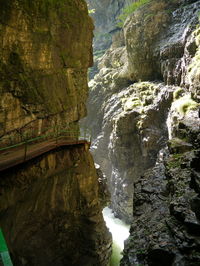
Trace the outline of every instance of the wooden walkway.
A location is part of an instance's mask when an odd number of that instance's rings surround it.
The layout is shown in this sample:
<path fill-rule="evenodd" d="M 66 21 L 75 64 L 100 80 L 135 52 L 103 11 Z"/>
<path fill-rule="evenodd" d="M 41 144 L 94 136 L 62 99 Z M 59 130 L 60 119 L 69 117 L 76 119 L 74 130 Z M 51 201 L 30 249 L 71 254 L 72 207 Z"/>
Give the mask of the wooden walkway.
<path fill-rule="evenodd" d="M 44 142 L 34 143 L 30 144 L 26 146 L 24 145 L 18 147 L 12 148 L 2 151 L 0 151 L 0 171 L 2 171 L 30 160 L 43 154 L 52 150 L 56 149 L 58 147 L 65 146 L 84 145 L 88 150 L 90 146 L 90 142 L 86 140 L 74 139 L 67 139 L 66 137 L 62 137 L 64 138 L 42 141 Z"/>

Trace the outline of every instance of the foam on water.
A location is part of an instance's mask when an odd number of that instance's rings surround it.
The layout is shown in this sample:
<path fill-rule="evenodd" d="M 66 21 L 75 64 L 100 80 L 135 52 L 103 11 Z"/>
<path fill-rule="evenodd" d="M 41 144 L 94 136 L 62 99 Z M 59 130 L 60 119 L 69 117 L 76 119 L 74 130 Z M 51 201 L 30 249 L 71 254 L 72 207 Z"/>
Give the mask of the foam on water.
<path fill-rule="evenodd" d="M 115 266 L 119 265 L 119 262 L 122 257 L 121 252 L 123 251 L 124 247 L 124 240 L 126 240 L 128 238 L 129 234 L 129 228 L 131 227 L 119 219 L 114 217 L 114 214 L 113 214 L 111 209 L 107 207 L 105 209 L 104 207 L 103 213 L 104 219 L 109 230 L 112 234 L 113 240 L 113 252 L 111 260 L 110 266 Z"/>

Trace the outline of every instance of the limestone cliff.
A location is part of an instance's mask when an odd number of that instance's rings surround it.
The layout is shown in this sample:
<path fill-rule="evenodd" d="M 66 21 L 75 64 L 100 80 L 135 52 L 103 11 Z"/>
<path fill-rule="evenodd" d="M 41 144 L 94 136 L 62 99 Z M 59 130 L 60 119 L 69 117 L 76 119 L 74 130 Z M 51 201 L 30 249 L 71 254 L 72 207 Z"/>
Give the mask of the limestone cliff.
<path fill-rule="evenodd" d="M 199 239 L 200 225 L 199 221 L 200 193 L 199 185 L 200 171 L 199 167 L 200 153 L 200 119 L 197 111 L 192 110 L 180 115 L 173 107 L 173 105 L 168 123 L 173 125 L 170 130 L 170 134 L 171 138 L 168 143 L 169 151 L 167 148 L 160 151 L 155 167 L 147 171 L 134 185 L 134 205 L 133 220 L 131 228 L 131 235 L 127 241 L 123 259 L 120 265 L 136 265 L 140 264 L 145 265 L 198 265 L 200 261 L 200 255 L 199 250 L 200 244 Z M 176 114 L 176 122 L 170 118 Z"/>
<path fill-rule="evenodd" d="M 31 1 L 27 0 L 0 0 L 0 134 L 0 147 L 15 144 L 23 140 L 41 136 L 56 128 L 60 130 L 78 131 L 78 120 L 86 114 L 85 102 L 88 93 L 87 78 L 87 69 L 92 63 L 92 33 L 93 25 L 91 19 L 88 15 L 87 6 L 83 0 L 68 0 L 64 1 L 42 0 Z M 99 187 L 97 174 L 90 154 L 83 145 L 60 148 L 0 173 L 0 225 L 5 235 L 14 265 L 78 265 L 97 265 L 107 266 L 109 260 L 111 245 L 111 239 L 102 217 L 102 207 L 98 196 L 102 194 Z"/>
<path fill-rule="evenodd" d="M 141 7 L 128 17 L 124 25 L 124 35 L 125 45 L 117 40 L 121 37 L 118 35 L 110 48 L 106 52 L 99 63 L 99 72 L 90 83 L 91 90 L 89 98 L 87 126 L 92 126 L 94 140 L 93 151 L 95 159 L 107 176 L 112 191 L 114 191 L 112 204 L 116 214 L 127 220 L 131 220 L 132 207 L 131 184 L 143 173 L 145 169 L 155 164 L 158 151 L 165 145 L 168 135 L 166 122 L 169 108 L 173 100 L 172 91 L 179 89 L 170 85 L 182 86 L 186 90 L 190 90 L 198 102 L 198 60 L 194 61 L 198 56 L 198 31 L 196 27 L 198 23 L 198 11 L 200 7 L 200 1 L 150 1 L 149 3 Z M 151 83 L 129 85 L 135 81 L 146 80 L 161 80 Z"/>
<path fill-rule="evenodd" d="M 164 1 L 152 0 L 139 8 L 127 18 L 123 27 L 123 33 L 116 35 L 111 46 L 99 61 L 99 72 L 89 84 L 91 89 L 88 106 L 89 114 L 86 122 L 93 130 L 93 141 L 92 150 L 95 160 L 101 167 L 107 177 L 111 194 L 111 205 L 116 215 L 127 221 L 132 222 L 131 235 L 126 245 L 124 257 L 121 265 L 198 265 L 200 261 L 199 250 L 199 170 L 196 163 L 199 159 L 199 134 L 200 130 L 199 109 L 199 20 L 200 0 L 184 0 Z M 162 150 L 168 143 L 168 151 Z"/>
<path fill-rule="evenodd" d="M 1 20 L 0 36 L 1 40 L 0 63 L 0 93 L 1 97 L 0 104 L 0 136 L 8 137 L 13 142 L 17 142 L 20 137 L 20 133 L 27 132 L 29 127 L 35 128 L 35 135 L 40 134 L 44 127 L 51 127 L 56 124 L 61 127 L 76 128 L 76 122 L 85 115 L 85 102 L 87 98 L 87 69 L 92 63 L 91 45 L 93 25 L 90 18 L 87 13 L 87 7 L 84 1 L 54 1 L 46 0 L 30 1 L 26 0 L 22 1 L 2 1 L 0 14 Z"/>
<path fill-rule="evenodd" d="M 89 10 L 91 10 L 91 16 L 93 17 L 95 25 L 94 38 L 94 52 L 102 52 L 110 46 L 112 41 L 112 36 L 115 31 L 117 31 L 117 25 L 116 21 L 121 11 L 124 6 L 131 2 L 130 0 L 118 0 L 114 1 L 110 0 L 104 0 L 100 2 L 97 0 L 87 0 L 88 6 L 89 6 Z"/>
<path fill-rule="evenodd" d="M 94 55 L 94 63 L 93 67 L 89 71 L 89 78 L 92 79 L 96 73 L 100 72 L 99 71 L 97 66 L 100 58 L 110 46 L 114 37 L 116 40 L 116 35 L 121 35 L 121 31 L 117 25 L 117 21 L 118 17 L 125 6 L 136 0 L 114 0 L 116 1 L 108 0 L 104 0 L 100 2 L 97 0 L 87 0 L 89 11 L 90 9 L 90 14 L 94 21 L 95 28 L 94 33 L 93 45 Z M 118 38 L 119 42 L 123 42 L 124 39 Z"/>

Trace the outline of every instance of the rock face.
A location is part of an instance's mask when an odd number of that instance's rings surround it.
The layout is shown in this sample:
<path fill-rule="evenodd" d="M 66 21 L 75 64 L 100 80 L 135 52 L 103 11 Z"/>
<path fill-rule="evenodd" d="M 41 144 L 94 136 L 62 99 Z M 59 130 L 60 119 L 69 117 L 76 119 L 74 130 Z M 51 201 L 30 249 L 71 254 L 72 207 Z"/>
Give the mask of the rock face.
<path fill-rule="evenodd" d="M 172 100 L 172 88 L 167 88 L 161 83 L 157 83 L 143 82 L 132 85 L 118 93 L 114 94 L 106 100 L 104 98 L 104 104 L 99 111 L 103 116 L 103 121 L 102 134 L 97 137 L 91 149 L 96 162 L 100 164 L 103 171 L 108 178 L 108 183 L 111 194 L 111 206 L 116 215 L 127 222 L 131 221 L 133 209 L 133 184 L 146 169 L 154 165 L 157 153 L 166 141 L 168 137 L 167 126 L 166 128 L 167 111 Z M 92 108 L 98 108 L 97 104 L 93 103 Z M 93 113 L 98 111 L 95 109 Z M 98 81 L 97 86 L 98 89 Z"/>
<path fill-rule="evenodd" d="M 124 30 L 128 60 L 128 66 L 125 71 L 128 77 L 132 80 L 151 80 L 160 79 L 164 80 L 166 84 L 186 85 L 185 75 L 186 75 L 188 65 L 195 53 L 196 49 L 195 41 L 192 33 L 198 23 L 198 19 L 199 1 L 153 1 L 137 10 L 134 14 L 127 19 L 124 26 Z"/>
<path fill-rule="evenodd" d="M 99 187 L 98 189 L 99 193 L 99 197 L 101 205 L 101 206 L 105 207 L 109 205 L 110 201 L 110 196 L 111 196 L 109 191 L 108 188 L 107 183 L 107 179 L 105 175 L 106 174 L 103 174 L 101 170 L 99 165 L 95 164 L 96 170 L 98 177 L 98 181 Z"/>
<path fill-rule="evenodd" d="M 61 0 L 59 2 L 47 0 L 29 1 L 1 1 L 1 25 L 0 34 L 1 38 L 0 67 L 0 93 L 1 97 L 0 104 L 0 135 L 7 137 L 14 142 L 19 141 L 20 133 L 27 132 L 27 126 L 34 128 L 34 136 L 40 134 L 44 127 L 50 127 L 56 125 L 73 129 L 77 127 L 77 121 L 85 115 L 85 102 L 87 98 L 87 69 L 92 63 L 91 47 L 92 33 L 93 26 L 87 12 L 86 4 L 82 0 L 78 1 L 70 1 L 66 2 Z"/>
<path fill-rule="evenodd" d="M 101 51 L 107 49 L 111 45 L 112 41 L 112 33 L 116 31 L 117 31 L 117 25 L 116 20 L 124 6 L 125 6 L 131 2 L 130 0 L 118 0 L 114 1 L 110 0 L 105 0 L 101 1 L 101 3 L 97 0 L 87 0 L 88 5 L 90 10 L 92 11 L 91 16 L 93 17 L 95 25 L 94 44 L 94 51 Z"/>
<path fill-rule="evenodd" d="M 144 171 L 155 164 L 158 152 L 165 145 L 168 137 L 167 122 L 168 111 L 173 100 L 172 91 L 176 94 L 180 93 L 179 88 L 174 86 L 180 86 L 190 99 L 189 90 L 195 101 L 199 102 L 199 77 L 198 64 L 199 44 L 198 11 L 200 7 L 200 1 L 161 1 L 151 1 L 146 5 L 142 6 L 128 17 L 124 25 L 124 36 L 118 34 L 98 64 L 99 72 L 90 83 L 90 92 L 86 125 L 92 129 L 94 139 L 92 149 L 95 160 L 101 167 L 107 177 L 111 193 L 111 204 L 116 215 L 127 221 L 132 221 L 133 191 L 132 184 L 142 175 Z M 189 103 L 184 100 L 184 105 Z M 152 82 L 145 82 L 152 79 Z"/>
<path fill-rule="evenodd" d="M 136 265 L 140 264 L 145 265 L 198 265 L 200 261 L 200 256 L 199 249 L 200 245 L 199 238 L 200 227 L 199 218 L 199 198 L 200 194 L 199 185 L 200 171 L 198 163 L 200 158 L 200 144 L 199 140 L 200 134 L 199 130 L 200 126 L 200 119 L 197 111 L 191 111 L 182 118 L 179 117 L 176 127 L 172 127 L 171 135 L 173 136 L 169 143 L 169 154 L 165 151 L 161 152 L 156 165 L 153 169 L 148 170 L 134 185 L 134 198 L 135 202 L 134 206 L 133 221 L 130 231 L 131 235 L 127 241 L 123 259 L 120 265 Z"/>
<path fill-rule="evenodd" d="M 87 77 L 87 69 L 92 63 L 92 33 L 93 25 L 88 13 L 86 3 L 82 0 L 53 1 L 49 0 L 23 1 L 19 0 L 0 1 L 0 41 L 0 135 L 1 139 L 0 147 L 18 143 L 26 138 L 39 137 L 49 132 L 54 128 L 78 132 L 78 120 L 86 114 L 85 102 L 88 94 Z M 83 145 L 62 148 L 47 153 L 26 163 L 0 173 L 0 225 L 5 235 L 14 265 L 92 265 L 107 266 L 111 249 L 111 239 L 102 217 L 102 208 L 99 198 L 101 191 L 93 161 L 90 154 Z"/>
<path fill-rule="evenodd" d="M 94 21 L 95 28 L 94 33 L 93 45 L 94 55 L 94 63 L 93 67 L 89 71 L 89 79 L 93 79 L 95 75 L 99 72 L 98 67 L 97 67 L 100 59 L 108 48 L 109 48 L 111 44 L 113 39 L 118 39 L 119 43 L 124 43 L 122 36 L 123 35 L 121 29 L 117 26 L 118 17 L 124 8 L 132 2 L 136 0 L 114 0 L 116 1 L 108 0 L 104 0 L 100 2 L 97 0 L 86 0 L 88 4 L 89 11 L 91 12 L 90 14 Z"/>
<path fill-rule="evenodd" d="M 101 167 L 107 177 L 111 194 L 111 205 L 114 211 L 115 215 L 131 223 L 130 237 L 126 243 L 121 265 L 198 265 L 200 261 L 199 246 L 199 169 L 198 165 L 200 136 L 199 103 L 199 26 L 198 13 L 200 9 L 200 1 L 180 1 L 151 1 L 146 5 L 141 7 L 128 17 L 124 25 L 124 38 L 118 35 L 99 63 L 99 72 L 90 83 L 89 110 L 86 123 L 93 129 L 93 141 L 92 150 L 95 160 Z M 168 148 L 161 149 L 168 144 Z"/>
<path fill-rule="evenodd" d="M 59 149 L 35 159 L 24 165 L 8 170 L 1 174 L 0 185 L 1 190 L 0 203 L 0 224 L 4 231 L 12 257 L 14 265 L 106 265 L 108 264 L 110 252 L 110 238 L 103 220 L 100 203 L 98 197 L 98 187 L 97 176 L 92 157 L 84 146 Z"/>
<path fill-rule="evenodd" d="M 199 219 L 199 167 L 197 163 L 199 161 L 200 135 L 199 100 L 199 61 L 198 57 L 199 51 L 199 26 L 197 16 L 193 16 L 199 11 L 200 1 L 182 1 L 182 6 L 178 8 L 174 6 L 173 17 L 173 21 L 169 19 L 167 29 L 162 29 L 158 35 L 154 36 L 154 40 L 151 47 L 149 44 L 146 49 L 150 48 L 150 52 L 146 54 L 145 46 L 141 44 L 143 52 L 148 60 L 150 54 L 156 56 L 152 59 L 154 69 L 150 67 L 150 61 L 143 59 L 147 65 L 141 70 L 136 58 L 140 57 L 141 49 L 134 49 L 134 41 L 132 44 L 132 49 L 134 53 L 127 69 L 132 69 L 132 76 L 128 75 L 132 79 L 154 79 L 159 77 L 163 79 L 166 84 L 173 84 L 182 86 L 174 90 L 172 103 L 168 115 L 167 123 L 169 136 L 168 147 L 160 152 L 155 166 L 147 170 L 134 184 L 134 200 L 133 217 L 130 232 L 130 236 L 125 246 L 124 255 L 120 265 L 199 265 L 200 261 L 199 246 L 200 248 L 199 237 L 200 226 Z M 127 28 L 132 18 L 135 22 L 142 9 L 128 20 L 126 25 L 127 29 L 127 33 L 133 29 Z M 156 0 L 149 5 L 150 10 L 156 4 Z M 139 36 L 141 36 L 141 31 L 137 29 Z M 157 57 L 157 64 L 153 59 Z M 159 1 L 159 7 L 162 1 Z"/>

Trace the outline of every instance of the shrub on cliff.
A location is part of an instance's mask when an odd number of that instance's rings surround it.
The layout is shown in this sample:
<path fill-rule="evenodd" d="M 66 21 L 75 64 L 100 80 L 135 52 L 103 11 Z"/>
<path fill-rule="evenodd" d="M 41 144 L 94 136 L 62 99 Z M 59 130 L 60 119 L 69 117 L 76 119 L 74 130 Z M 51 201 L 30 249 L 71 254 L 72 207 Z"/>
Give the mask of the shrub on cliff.
<path fill-rule="evenodd" d="M 123 25 L 127 17 L 134 12 L 139 8 L 144 5 L 150 2 L 152 0 L 140 0 L 136 2 L 134 2 L 123 9 L 122 13 L 119 15 L 117 19 L 119 20 L 118 24 L 116 25 L 121 28 Z"/>

